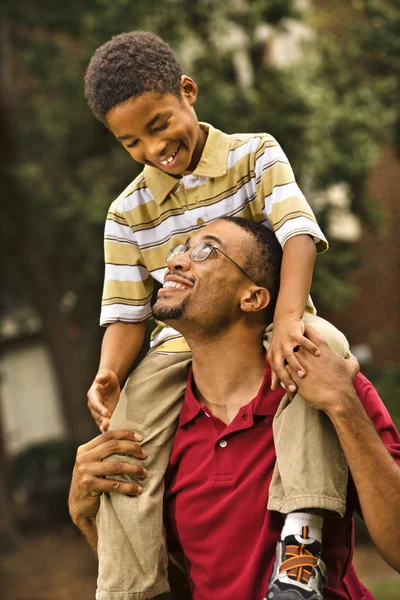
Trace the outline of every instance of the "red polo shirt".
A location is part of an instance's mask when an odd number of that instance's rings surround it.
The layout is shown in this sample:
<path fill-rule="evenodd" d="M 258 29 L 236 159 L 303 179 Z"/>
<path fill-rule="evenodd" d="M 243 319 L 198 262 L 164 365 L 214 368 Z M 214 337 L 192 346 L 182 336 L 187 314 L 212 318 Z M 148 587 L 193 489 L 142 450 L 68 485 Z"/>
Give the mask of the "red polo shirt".
<path fill-rule="evenodd" d="M 267 511 L 268 491 L 276 458 L 272 430 L 272 421 L 283 394 L 282 390 L 270 391 L 271 368 L 266 364 L 265 377 L 258 395 L 242 409 L 228 426 L 212 414 L 209 409 L 197 401 L 193 394 L 193 381 L 190 375 L 166 479 L 165 514 L 167 529 L 183 549 L 187 561 L 193 600 L 263 600 L 266 591 L 284 518 L 279 512 Z M 350 480 L 348 490 L 348 508 L 344 519 L 325 520 L 323 531 L 323 556 L 329 573 L 329 582 L 324 591 L 324 600 L 368 600 L 374 598 L 359 581 L 351 563 L 353 550 L 353 529 L 352 514 L 359 504 L 354 485 Z M 368 414 L 389 451 L 400 464 L 400 438 L 387 411 L 372 385 L 363 375 L 357 375 L 355 389 Z"/>

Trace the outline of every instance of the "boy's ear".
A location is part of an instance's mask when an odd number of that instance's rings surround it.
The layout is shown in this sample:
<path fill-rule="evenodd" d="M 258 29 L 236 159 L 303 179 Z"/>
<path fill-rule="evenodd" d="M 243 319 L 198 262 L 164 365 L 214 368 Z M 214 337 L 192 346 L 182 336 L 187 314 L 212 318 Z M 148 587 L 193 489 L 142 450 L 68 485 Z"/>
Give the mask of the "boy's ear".
<path fill-rule="evenodd" d="M 270 303 L 271 298 L 270 293 L 266 288 L 261 287 L 257 287 L 251 286 L 243 295 L 240 302 L 240 307 L 242 311 L 247 313 L 254 312 L 258 312 L 265 309 Z"/>
<path fill-rule="evenodd" d="M 183 97 L 188 101 L 190 105 L 194 104 L 197 98 L 198 90 L 196 83 L 189 77 L 185 75 L 181 75 L 181 92 Z"/>

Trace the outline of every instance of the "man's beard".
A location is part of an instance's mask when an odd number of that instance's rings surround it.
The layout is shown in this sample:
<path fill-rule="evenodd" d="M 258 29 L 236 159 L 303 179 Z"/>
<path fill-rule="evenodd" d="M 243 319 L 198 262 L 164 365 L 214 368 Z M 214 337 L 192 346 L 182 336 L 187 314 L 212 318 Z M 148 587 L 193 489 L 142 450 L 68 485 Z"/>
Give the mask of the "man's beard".
<path fill-rule="evenodd" d="M 180 320 L 184 316 L 185 310 L 189 300 L 189 296 L 186 296 L 180 305 L 171 307 L 167 306 L 159 306 L 159 301 L 156 302 L 152 309 L 152 313 L 154 318 L 164 322 Z"/>

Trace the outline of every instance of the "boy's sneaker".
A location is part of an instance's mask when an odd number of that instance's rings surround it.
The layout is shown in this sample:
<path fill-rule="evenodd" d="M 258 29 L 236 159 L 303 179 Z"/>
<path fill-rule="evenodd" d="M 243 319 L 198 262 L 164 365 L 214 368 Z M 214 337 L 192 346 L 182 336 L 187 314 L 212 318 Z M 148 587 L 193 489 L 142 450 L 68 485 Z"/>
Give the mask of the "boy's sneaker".
<path fill-rule="evenodd" d="M 322 544 L 308 537 L 308 527 L 303 527 L 302 535 L 291 535 L 277 543 L 276 560 L 270 580 L 265 600 L 323 600 L 323 587 L 327 582 L 327 573 L 325 565 L 321 558 Z"/>

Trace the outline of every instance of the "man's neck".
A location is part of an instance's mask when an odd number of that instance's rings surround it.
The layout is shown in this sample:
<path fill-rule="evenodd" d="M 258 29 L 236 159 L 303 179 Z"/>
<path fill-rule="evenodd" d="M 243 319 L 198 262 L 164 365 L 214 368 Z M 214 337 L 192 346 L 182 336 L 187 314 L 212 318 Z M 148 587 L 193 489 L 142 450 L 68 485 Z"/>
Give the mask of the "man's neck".
<path fill-rule="evenodd" d="M 191 344 L 193 360 L 193 372 L 195 383 L 195 394 L 198 401 L 209 407 L 212 413 L 227 424 L 232 421 L 242 406 L 248 404 L 257 394 L 263 381 L 265 366 L 265 353 L 261 341 L 261 336 L 256 335 L 252 332 L 244 335 L 242 330 L 229 332 L 199 344 L 195 343 Z"/>

